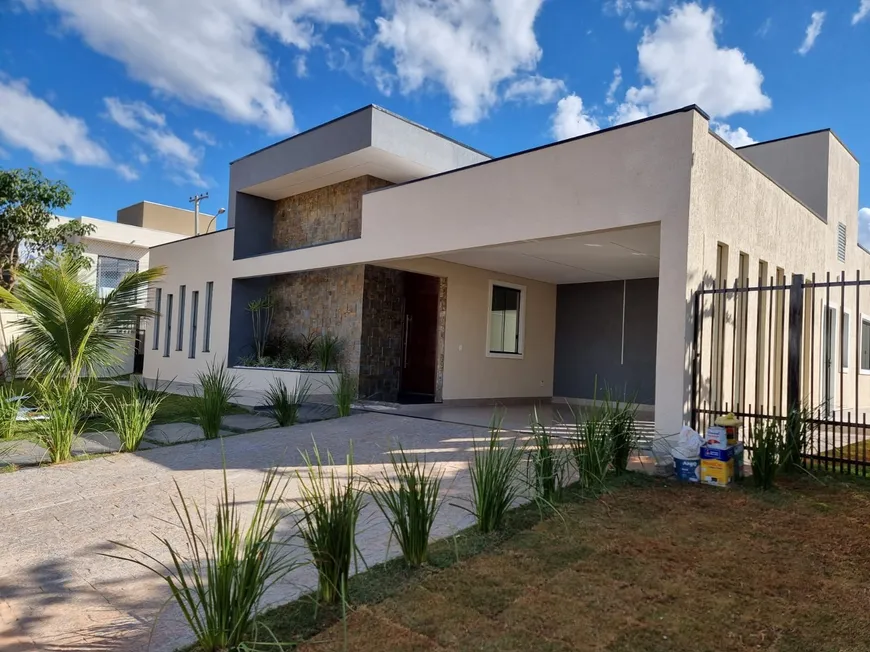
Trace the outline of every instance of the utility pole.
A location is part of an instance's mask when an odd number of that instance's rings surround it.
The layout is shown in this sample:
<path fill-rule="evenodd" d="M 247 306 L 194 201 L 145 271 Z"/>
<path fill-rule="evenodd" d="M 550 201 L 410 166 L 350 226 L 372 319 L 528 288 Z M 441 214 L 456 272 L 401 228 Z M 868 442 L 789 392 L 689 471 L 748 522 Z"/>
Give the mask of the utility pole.
<path fill-rule="evenodd" d="M 189 202 L 194 204 L 194 236 L 199 235 L 199 204 L 201 200 L 210 198 L 208 192 L 192 196 L 189 198 Z"/>

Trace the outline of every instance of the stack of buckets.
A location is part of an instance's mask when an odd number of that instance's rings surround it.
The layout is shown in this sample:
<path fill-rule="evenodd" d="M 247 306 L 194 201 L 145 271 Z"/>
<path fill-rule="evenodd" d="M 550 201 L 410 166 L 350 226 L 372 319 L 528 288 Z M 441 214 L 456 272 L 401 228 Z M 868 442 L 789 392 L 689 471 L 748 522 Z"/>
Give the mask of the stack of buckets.
<path fill-rule="evenodd" d="M 713 426 L 708 428 L 704 436 L 705 441 L 700 450 L 700 481 L 705 484 L 721 487 L 727 487 L 742 478 L 744 461 L 744 444 L 738 440 L 739 420 L 734 414 L 727 414 L 716 419 Z"/>

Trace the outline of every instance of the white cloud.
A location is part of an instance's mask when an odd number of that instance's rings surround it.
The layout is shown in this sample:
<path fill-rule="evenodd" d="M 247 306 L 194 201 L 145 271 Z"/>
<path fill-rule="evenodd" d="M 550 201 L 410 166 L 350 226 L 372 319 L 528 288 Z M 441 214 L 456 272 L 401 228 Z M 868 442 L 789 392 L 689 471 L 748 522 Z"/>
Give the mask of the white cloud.
<path fill-rule="evenodd" d="M 112 164 L 110 154 L 89 136 L 87 124 L 81 119 L 59 111 L 44 100 L 33 95 L 24 80 L 0 80 L 0 136 L 10 146 L 28 150 L 40 162 L 68 161 L 80 165 L 106 167 Z"/>
<path fill-rule="evenodd" d="M 611 122 L 616 125 L 623 124 L 643 119 L 649 117 L 650 113 L 646 109 L 631 102 L 626 101 L 620 104 L 614 113 L 610 118 Z"/>
<path fill-rule="evenodd" d="M 536 75 L 532 75 L 515 80 L 509 84 L 504 94 L 505 101 L 526 101 L 541 104 L 551 103 L 560 93 L 564 93 L 566 89 L 563 80 L 553 79 Z"/>
<path fill-rule="evenodd" d="M 772 25 L 772 17 L 768 17 L 756 32 L 756 35 L 764 39 L 769 33 L 771 29 Z"/>
<path fill-rule="evenodd" d="M 704 9 L 695 2 L 674 6 L 668 14 L 657 19 L 654 28 L 646 30 L 638 46 L 639 72 L 648 83 L 640 87 L 630 87 L 614 118 L 615 122 L 627 115 L 636 116 L 663 112 L 691 104 L 697 104 L 714 117 L 727 117 L 735 113 L 762 111 L 771 107 L 771 99 L 762 91 L 763 76 L 758 68 L 748 61 L 741 49 L 719 46 L 716 35 L 720 22 L 713 8 Z"/>
<path fill-rule="evenodd" d="M 861 0 L 860 6 L 856 12 L 852 17 L 852 26 L 857 24 L 869 16 L 870 16 L 870 0 Z"/>
<path fill-rule="evenodd" d="M 824 21 L 827 13 L 823 11 L 816 11 L 811 14 L 811 21 L 806 30 L 805 37 L 803 42 L 797 51 L 800 55 L 806 55 L 813 47 L 817 39 L 821 32 Z"/>
<path fill-rule="evenodd" d="M 307 61 L 307 57 L 303 54 L 299 54 L 294 60 L 294 64 L 295 70 L 297 77 L 304 78 L 308 76 Z"/>
<path fill-rule="evenodd" d="M 866 207 L 859 210 L 858 221 L 859 228 L 858 241 L 866 248 L 870 249 L 870 208 Z"/>
<path fill-rule="evenodd" d="M 193 129 L 193 136 L 198 140 L 204 144 L 208 146 L 215 146 L 217 142 L 214 136 L 208 132 L 198 129 Z"/>
<path fill-rule="evenodd" d="M 429 0 L 381 0 L 386 15 L 376 19 L 377 31 L 372 45 L 367 49 L 365 63 L 382 91 L 388 94 L 396 83 L 402 92 L 408 94 L 417 92 L 427 84 L 437 84 L 445 89 L 452 101 L 451 119 L 457 124 L 470 124 L 480 121 L 498 101 L 500 85 L 514 80 L 520 73 L 534 71 L 542 53 L 532 28 L 544 0 L 456 0 L 433 2 Z M 383 50 L 391 53 L 391 68 L 386 68 L 378 62 Z"/>
<path fill-rule="evenodd" d="M 10 146 L 29 151 L 38 162 L 50 163 L 67 161 L 77 165 L 114 169 L 123 179 L 130 180 L 139 177 L 135 171 L 123 164 L 115 164 L 106 149 L 91 138 L 87 125 L 82 119 L 57 110 L 46 101 L 32 94 L 25 81 L 0 77 L 0 139 Z M 5 158 L 9 154 L 0 148 L 0 158 Z"/>
<path fill-rule="evenodd" d="M 558 102 L 556 110 L 552 117 L 551 133 L 556 140 L 563 140 L 599 130 L 599 126 L 594 118 L 585 112 L 582 99 L 574 93 L 563 98 Z"/>
<path fill-rule="evenodd" d="M 733 128 L 729 125 L 725 123 L 716 123 L 712 125 L 715 129 L 715 133 L 725 140 L 735 148 L 751 145 L 756 142 L 743 127 Z"/>
<path fill-rule="evenodd" d="M 606 104 L 610 105 L 616 103 L 616 94 L 622 84 L 623 79 L 622 74 L 621 67 L 617 66 L 614 70 L 612 80 L 608 88 L 606 99 Z"/>
<path fill-rule="evenodd" d="M 272 133 L 287 133 L 295 130 L 293 112 L 287 100 L 277 87 L 274 68 L 261 41 L 263 35 L 304 51 L 318 41 L 317 26 L 334 24 L 355 25 L 360 21 L 359 11 L 345 0 L 55 0 L 30 0 L 24 5 L 30 8 L 53 7 L 61 14 L 63 26 L 80 34 L 91 48 L 122 63 L 131 77 L 147 84 L 157 92 L 176 98 L 189 105 L 213 111 L 232 121 L 257 125 Z"/>
<path fill-rule="evenodd" d="M 165 117 L 143 102 L 124 102 L 116 98 L 110 97 L 104 99 L 108 117 L 119 126 L 130 132 L 151 148 L 172 173 L 172 177 L 182 183 L 189 183 L 203 188 L 208 185 L 197 170 L 203 155 L 202 149 L 193 147 L 188 143 L 180 138 L 167 127 Z"/>
<path fill-rule="evenodd" d="M 664 0 L 611 0 L 603 4 L 604 9 L 606 13 L 614 14 L 624 19 L 623 21 L 624 27 L 628 30 L 633 30 L 638 26 L 639 22 L 637 12 L 648 12 L 660 10 L 664 4 Z"/>
<path fill-rule="evenodd" d="M 117 171 L 121 177 L 128 181 L 132 181 L 139 178 L 139 174 L 136 170 L 125 164 L 118 164 L 116 167 Z"/>

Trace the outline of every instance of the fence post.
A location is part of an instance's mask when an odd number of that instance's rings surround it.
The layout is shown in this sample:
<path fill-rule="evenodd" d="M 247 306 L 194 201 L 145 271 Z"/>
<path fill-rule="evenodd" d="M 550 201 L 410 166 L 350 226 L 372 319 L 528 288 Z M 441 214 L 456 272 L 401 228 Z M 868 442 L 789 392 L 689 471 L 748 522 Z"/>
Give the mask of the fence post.
<path fill-rule="evenodd" d="M 698 369 L 700 362 L 699 342 L 700 318 L 700 291 L 695 291 L 693 299 L 693 339 L 691 357 L 691 380 L 690 403 L 690 425 L 693 430 L 697 430 Z"/>
<path fill-rule="evenodd" d="M 787 366 L 787 409 L 789 413 L 793 410 L 800 408 L 801 398 L 801 368 L 803 312 L 803 306 L 804 298 L 803 294 L 804 276 L 800 274 L 793 274 L 789 299 L 788 341 Z"/>

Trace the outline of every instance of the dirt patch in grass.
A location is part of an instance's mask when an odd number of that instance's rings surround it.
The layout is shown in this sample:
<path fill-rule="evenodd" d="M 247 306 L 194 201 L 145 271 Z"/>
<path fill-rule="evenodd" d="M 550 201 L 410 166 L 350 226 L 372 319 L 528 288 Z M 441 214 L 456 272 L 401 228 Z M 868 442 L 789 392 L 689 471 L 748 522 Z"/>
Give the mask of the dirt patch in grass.
<path fill-rule="evenodd" d="M 350 650 L 553 650 L 722 652 L 763 649 L 790 652 L 813 650 L 848 651 L 870 650 L 870 484 L 858 481 L 783 478 L 781 490 L 765 496 L 750 489 L 721 490 L 656 481 L 629 482 L 601 499 L 565 504 L 561 517 L 523 525 L 515 523 L 508 535 L 479 544 L 480 553 L 414 574 L 395 564 L 372 582 L 381 588 L 367 592 L 374 600 L 360 600 L 367 573 L 357 577 L 346 624 L 336 614 L 312 628 L 322 630 L 303 650 L 342 650 L 346 631 Z M 270 625 L 282 626 L 286 637 L 299 624 L 280 610 L 270 614 Z"/>

